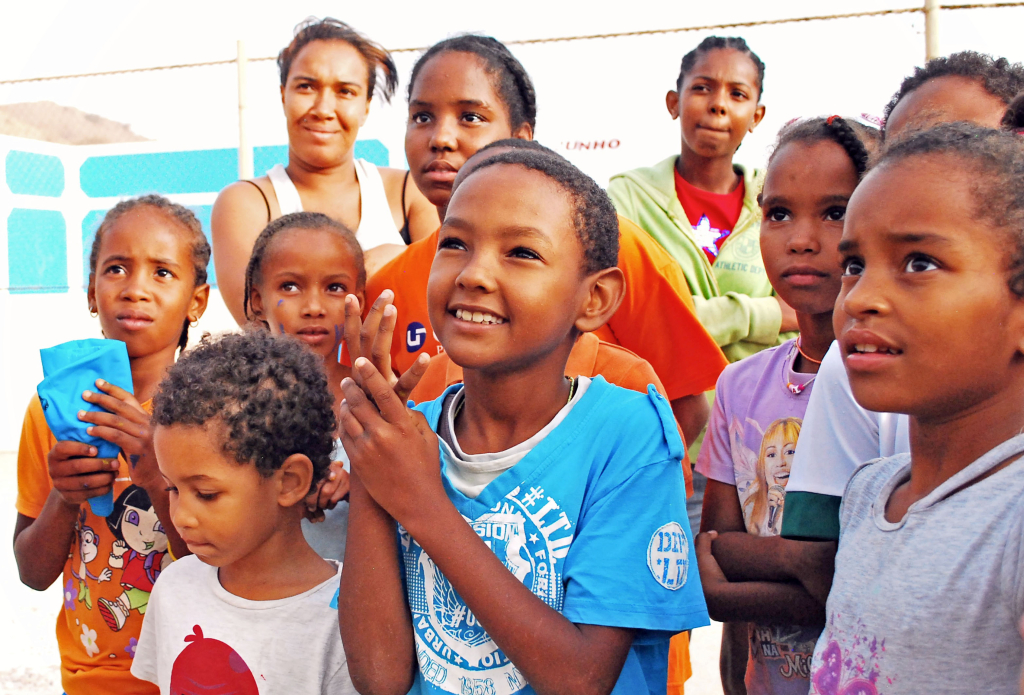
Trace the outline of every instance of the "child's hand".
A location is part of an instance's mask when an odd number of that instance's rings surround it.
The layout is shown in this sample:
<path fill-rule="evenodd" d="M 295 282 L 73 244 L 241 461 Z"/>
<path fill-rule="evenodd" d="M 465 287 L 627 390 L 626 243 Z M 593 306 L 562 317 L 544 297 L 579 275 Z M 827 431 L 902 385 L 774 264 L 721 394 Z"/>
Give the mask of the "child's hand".
<path fill-rule="evenodd" d="M 82 399 L 99 406 L 110 412 L 84 411 L 79 412 L 79 419 L 92 424 L 87 432 L 119 446 L 128 460 L 130 476 L 133 483 L 145 489 L 161 483 L 162 478 L 156 462 L 149 414 L 144 411 L 132 394 L 99 378 L 95 384 L 103 393 L 85 391 Z"/>
<path fill-rule="evenodd" d="M 729 583 L 727 578 L 719 565 L 712 552 L 712 545 L 718 534 L 716 530 L 703 533 L 699 533 L 695 539 L 695 549 L 702 586 L 706 589 L 716 584 Z"/>
<path fill-rule="evenodd" d="M 307 512 L 307 518 L 315 522 L 323 520 L 322 510 L 332 509 L 343 499 L 348 495 L 350 487 L 349 476 L 341 461 L 333 461 L 330 466 L 328 476 L 320 485 L 317 490 L 312 493 L 306 498 Z"/>
<path fill-rule="evenodd" d="M 411 367 L 399 377 L 395 375 L 391 365 L 391 350 L 393 335 L 397 320 L 397 311 L 391 303 L 394 295 L 390 290 L 385 290 L 375 301 L 367 315 L 365 322 L 361 320 L 358 301 L 354 295 L 347 295 L 345 302 L 345 342 L 353 365 L 359 357 L 367 358 L 391 386 L 402 402 L 406 400 L 425 372 L 430 359 L 426 353 L 421 354 Z"/>
<path fill-rule="evenodd" d="M 344 379 L 341 386 L 345 396 L 340 413 L 342 442 L 351 460 L 352 471 L 375 501 L 395 519 L 411 530 L 416 514 L 447 500 L 440 478 L 439 453 L 437 437 L 430 429 L 423 415 L 408 408 L 377 369 L 366 358 L 358 358 L 353 366 L 353 379 Z"/>
<path fill-rule="evenodd" d="M 62 441 L 56 443 L 47 456 L 48 471 L 54 488 L 67 505 L 76 507 L 91 498 L 103 495 L 111 491 L 119 464 L 118 460 L 92 458 L 98 454 L 96 447 L 84 443 L 71 441 Z"/>

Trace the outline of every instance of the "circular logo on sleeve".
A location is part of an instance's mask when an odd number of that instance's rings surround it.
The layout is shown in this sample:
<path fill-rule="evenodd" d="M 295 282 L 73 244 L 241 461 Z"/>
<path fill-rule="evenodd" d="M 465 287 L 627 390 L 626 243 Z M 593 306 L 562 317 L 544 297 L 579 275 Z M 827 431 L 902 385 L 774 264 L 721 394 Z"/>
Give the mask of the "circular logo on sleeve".
<path fill-rule="evenodd" d="M 425 344 L 427 332 L 426 328 L 422 323 L 416 322 L 412 322 L 408 324 L 406 334 L 406 347 L 408 352 L 413 353 L 421 349 Z"/>
<path fill-rule="evenodd" d="M 671 522 L 662 526 L 652 535 L 647 552 L 647 564 L 655 580 L 665 588 L 674 591 L 679 589 L 685 585 L 687 577 L 689 548 L 685 532 L 679 523 Z"/>

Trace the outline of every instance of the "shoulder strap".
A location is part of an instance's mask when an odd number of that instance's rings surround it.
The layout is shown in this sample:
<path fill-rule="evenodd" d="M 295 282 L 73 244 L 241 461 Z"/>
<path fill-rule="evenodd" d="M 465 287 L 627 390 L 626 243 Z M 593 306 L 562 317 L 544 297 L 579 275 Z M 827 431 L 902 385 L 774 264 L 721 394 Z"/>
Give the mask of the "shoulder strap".
<path fill-rule="evenodd" d="M 268 224 L 271 220 L 272 216 L 271 210 L 268 199 L 266 195 L 262 189 L 255 181 L 251 180 L 241 180 L 254 186 L 260 194 L 263 199 L 264 200 L 267 212 L 267 218 Z"/>
<path fill-rule="evenodd" d="M 408 210 L 406 204 L 406 193 L 408 182 L 412 171 L 407 171 L 403 181 L 401 200 L 401 204 L 403 216 L 403 225 L 399 232 L 407 246 L 411 243 L 411 239 L 409 227 L 409 221 Z"/>
<path fill-rule="evenodd" d="M 277 164 L 266 173 L 274 188 L 282 215 L 303 211 L 302 203 L 297 189 L 287 173 L 283 165 Z"/>

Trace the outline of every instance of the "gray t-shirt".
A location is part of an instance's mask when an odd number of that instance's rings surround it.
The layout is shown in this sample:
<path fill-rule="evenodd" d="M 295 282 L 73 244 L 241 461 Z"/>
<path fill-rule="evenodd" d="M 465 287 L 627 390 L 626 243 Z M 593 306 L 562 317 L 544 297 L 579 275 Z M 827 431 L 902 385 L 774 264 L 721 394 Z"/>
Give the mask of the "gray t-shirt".
<path fill-rule="evenodd" d="M 910 477 L 910 454 L 901 454 L 869 462 L 855 471 L 846 488 L 840 517 L 841 529 L 834 582 L 826 605 L 827 623 L 815 649 L 811 667 L 812 695 L 931 695 L 938 693 L 975 693 L 1017 695 L 1024 645 L 1017 627 L 1024 608 L 1024 459 L 1017 460 L 983 480 L 970 484 L 995 467 L 1024 451 L 1024 435 L 1019 435 L 993 449 L 913 505 L 898 523 L 885 520 L 885 507 L 895 488 Z"/>

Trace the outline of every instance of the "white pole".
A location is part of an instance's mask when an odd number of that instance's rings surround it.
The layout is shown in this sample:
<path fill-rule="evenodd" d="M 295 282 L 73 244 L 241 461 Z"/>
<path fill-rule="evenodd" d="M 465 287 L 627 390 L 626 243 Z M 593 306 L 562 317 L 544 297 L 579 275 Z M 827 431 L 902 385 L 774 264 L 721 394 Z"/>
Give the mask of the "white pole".
<path fill-rule="evenodd" d="M 940 9 L 939 0 L 925 0 L 924 8 L 925 22 L 926 60 L 931 60 L 940 56 L 939 43 L 939 17 Z"/>
<path fill-rule="evenodd" d="M 252 179 L 254 174 L 253 151 L 249 142 L 247 120 L 247 60 L 244 40 L 237 40 L 237 47 L 238 111 L 239 124 L 238 171 L 239 179 Z"/>

